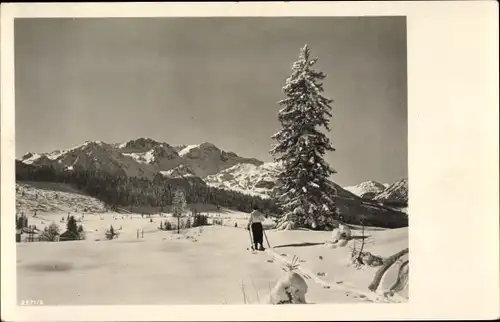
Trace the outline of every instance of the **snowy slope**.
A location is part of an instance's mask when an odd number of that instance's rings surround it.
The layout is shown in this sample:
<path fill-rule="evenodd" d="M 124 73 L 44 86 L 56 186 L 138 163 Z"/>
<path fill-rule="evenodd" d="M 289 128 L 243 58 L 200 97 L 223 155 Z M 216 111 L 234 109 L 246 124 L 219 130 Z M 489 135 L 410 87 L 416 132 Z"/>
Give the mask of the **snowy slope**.
<path fill-rule="evenodd" d="M 392 202 L 406 204 L 408 203 L 408 179 L 401 179 L 393 184 L 387 188 L 382 192 L 376 196 L 375 196 L 374 200 L 386 202 Z"/>
<path fill-rule="evenodd" d="M 161 174 L 167 177 L 177 178 L 184 177 L 191 177 L 196 176 L 196 173 L 192 170 L 190 166 L 182 164 L 170 170 L 166 171 L 160 171 Z"/>
<path fill-rule="evenodd" d="M 27 214 L 33 214 L 36 210 L 38 213 L 53 212 L 102 212 L 106 211 L 106 207 L 104 203 L 97 199 L 84 194 L 69 185 L 57 183 L 43 182 L 18 182 L 16 185 L 16 212 L 23 212 Z"/>
<path fill-rule="evenodd" d="M 291 261 L 294 254 L 299 257 L 300 270 L 311 272 L 312 278 L 306 280 L 308 288 L 305 300 L 309 303 L 366 303 L 370 300 L 383 301 L 380 295 L 383 289 L 394 282 L 394 276 L 387 273 L 379 290 L 375 293 L 370 293 L 367 288 L 377 268 L 356 269 L 349 264 L 350 247 L 360 240 L 352 240 L 344 248 L 330 249 L 323 244 L 331 238 L 331 232 L 297 231 L 267 231 L 266 235 L 274 250 L 264 253 L 252 254 L 246 250 L 249 243 L 248 232 L 241 228 L 213 226 L 185 230 L 180 236 L 156 229 L 160 221 L 166 218 L 153 217 L 153 222 L 136 214 L 124 215 L 109 214 L 97 215 L 87 214 L 81 219 L 88 239 L 82 241 L 17 243 L 18 299 L 43 299 L 45 305 L 113 305 L 231 304 L 266 304 L 270 290 L 284 274 L 282 268 L 285 261 Z M 386 257 L 408 247 L 408 228 L 401 229 L 368 231 L 370 236 L 365 248 L 374 254 Z M 43 225 L 40 219 L 29 217 L 29 222 L 41 229 L 53 221 L 64 230 L 65 224 L 60 222 L 62 214 L 47 215 Z M 111 225 L 120 232 L 119 238 L 111 241 L 104 241 L 104 232 Z M 247 218 L 248 214 L 228 211 L 227 216 Z M 408 293 L 404 289 L 397 299 L 408 301 Z M 144 238 L 137 238 L 137 229 L 144 232 Z M 353 235 L 360 235 L 361 231 L 353 231 Z"/>
<path fill-rule="evenodd" d="M 386 187 L 384 185 L 374 181 L 366 181 L 354 186 L 344 187 L 344 189 L 349 191 L 362 198 L 371 199 L 380 193 L 385 190 Z"/>
<path fill-rule="evenodd" d="M 277 179 L 279 167 L 275 162 L 269 162 L 258 166 L 254 166 L 246 164 L 241 164 L 227 169 L 215 175 L 206 177 L 205 182 L 209 185 L 250 194 L 259 196 L 266 198 L 272 195 Z M 337 194 L 342 197 L 352 199 L 352 198 L 359 199 L 356 195 L 344 189 L 335 183 L 331 182 L 329 183 L 337 190 Z"/>
<path fill-rule="evenodd" d="M 88 170 L 99 169 L 112 174 L 124 176 L 144 177 L 151 178 L 159 172 L 170 175 L 178 171 L 168 172 L 176 168 L 187 174 L 198 176 L 202 178 L 219 172 L 240 163 L 246 163 L 260 165 L 261 161 L 251 158 L 240 157 L 234 153 L 221 150 L 213 144 L 207 142 L 197 145 L 173 147 L 166 143 L 157 141 L 147 138 L 139 138 L 119 144 L 110 144 L 99 141 L 89 141 L 76 147 L 66 150 L 60 150 L 47 153 L 28 153 L 22 157 L 22 162 L 26 164 L 52 166 L 57 170 L 72 169 L 78 168 Z"/>
<path fill-rule="evenodd" d="M 73 148 L 66 150 L 52 152 L 45 154 L 28 154 L 23 157 L 22 162 L 26 164 L 37 165 L 52 165 L 56 170 L 73 169 L 77 168 L 85 170 L 100 170 L 115 175 L 124 176 L 149 177 L 155 173 L 154 167 L 146 166 L 137 162 L 134 158 L 122 153 L 112 145 L 98 141 L 88 141 L 83 144 Z"/>
<path fill-rule="evenodd" d="M 242 163 L 256 165 L 261 165 L 263 162 L 253 158 L 244 158 L 240 157 L 234 153 L 221 150 L 212 143 L 205 142 L 198 145 L 190 145 L 186 147 L 179 152 L 179 156 L 183 159 L 183 164 L 185 165 L 196 175 L 203 178 L 210 175 L 213 175 L 233 166 Z"/>
<path fill-rule="evenodd" d="M 265 163 L 261 165 L 249 164 L 238 164 L 214 175 L 206 176 L 205 181 L 208 185 L 220 188 L 237 191 L 251 195 L 258 195 L 262 197 L 267 198 L 271 195 L 275 185 L 276 179 L 276 163 Z"/>
<path fill-rule="evenodd" d="M 274 163 L 266 163 L 260 166 L 255 166 L 246 164 L 234 166 L 213 176 L 209 176 L 204 179 L 207 184 L 213 186 L 252 195 L 256 195 L 264 198 L 268 198 L 273 195 L 273 191 L 277 178 L 278 166 Z M 405 227 L 408 223 L 407 218 L 403 212 L 378 204 L 378 202 L 363 199 L 348 191 L 333 182 L 329 182 L 337 192 L 337 205 L 345 220 L 351 223 L 360 223 L 361 217 L 375 226 L 391 228 Z"/>

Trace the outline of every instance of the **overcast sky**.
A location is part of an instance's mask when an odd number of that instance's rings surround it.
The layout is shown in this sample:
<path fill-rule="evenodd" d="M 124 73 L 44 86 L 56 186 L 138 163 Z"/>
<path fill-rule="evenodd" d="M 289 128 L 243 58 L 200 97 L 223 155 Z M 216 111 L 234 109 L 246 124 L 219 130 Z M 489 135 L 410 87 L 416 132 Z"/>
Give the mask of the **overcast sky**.
<path fill-rule="evenodd" d="M 320 57 L 316 67 L 329 75 L 324 82 L 325 96 L 334 99 L 330 138 L 337 151 L 329 153 L 326 158 L 338 173 L 332 179 L 343 186 L 370 180 L 389 183 L 407 176 L 407 115 L 406 26 L 404 17 L 341 18 L 337 17 L 295 18 L 219 18 L 15 19 L 16 157 L 28 152 L 44 152 L 72 147 L 88 140 L 99 140 L 110 143 L 122 142 L 139 137 L 148 137 L 174 145 L 211 142 L 223 149 L 245 156 L 271 161 L 268 151 L 273 143 L 270 136 L 280 129 L 275 115 L 280 107 L 275 103 L 283 97 L 281 89 L 302 46 L 307 43 L 311 47 L 312 55 Z"/>

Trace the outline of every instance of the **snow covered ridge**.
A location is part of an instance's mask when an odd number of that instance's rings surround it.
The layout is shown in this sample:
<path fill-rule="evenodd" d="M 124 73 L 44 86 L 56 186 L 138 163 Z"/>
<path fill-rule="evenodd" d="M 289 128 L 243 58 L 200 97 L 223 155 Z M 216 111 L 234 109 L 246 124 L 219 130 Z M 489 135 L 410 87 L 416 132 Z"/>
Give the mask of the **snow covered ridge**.
<path fill-rule="evenodd" d="M 264 198 L 268 198 L 273 195 L 274 189 L 278 178 L 279 164 L 274 162 L 267 162 L 258 166 L 251 164 L 239 164 L 224 170 L 214 175 L 208 176 L 203 180 L 207 183 L 207 185 L 252 195 L 258 195 Z M 329 182 L 336 191 L 340 197 L 349 199 L 358 198 L 355 194 L 345 190 L 334 182 Z"/>
<path fill-rule="evenodd" d="M 227 169 L 215 175 L 208 176 L 203 180 L 210 186 L 235 191 L 245 194 L 265 198 L 270 198 L 274 196 L 274 192 L 279 166 L 275 163 L 270 162 L 259 166 L 255 166 L 250 164 L 240 164 Z M 369 221 L 371 225 L 379 227 L 394 228 L 404 227 L 408 225 L 408 221 L 404 213 L 398 210 L 383 206 L 376 201 L 364 199 L 341 187 L 334 182 L 330 181 L 331 186 L 337 191 L 337 196 L 336 203 L 341 213 L 348 222 L 359 225 L 361 217 Z"/>
<path fill-rule="evenodd" d="M 222 171 L 214 175 L 206 176 L 205 181 L 208 185 L 229 190 L 239 191 L 239 192 L 252 195 L 259 195 L 264 198 L 269 198 L 273 191 L 276 181 L 276 164 L 271 162 L 259 165 L 251 164 L 238 164 Z"/>
<path fill-rule="evenodd" d="M 408 203 L 408 179 L 401 179 L 394 183 L 387 188 L 382 192 L 376 196 L 375 196 L 374 200 L 388 202 L 396 202 L 406 204 Z"/>
<path fill-rule="evenodd" d="M 47 153 L 26 153 L 21 160 L 24 164 L 52 166 L 59 171 L 72 169 L 76 167 L 88 170 L 97 169 L 103 170 L 109 173 L 118 175 L 151 178 L 159 172 L 169 176 L 180 172 L 184 175 L 193 175 L 203 178 L 217 173 L 240 163 L 246 163 L 258 166 L 264 163 L 256 159 L 241 157 L 232 152 L 223 151 L 211 143 L 205 142 L 198 145 L 180 146 L 174 147 L 166 143 L 147 138 L 140 138 L 126 142 L 110 144 L 99 141 L 88 141 L 83 144 L 67 150 L 59 150 Z"/>
<path fill-rule="evenodd" d="M 345 187 L 344 189 L 349 191 L 362 198 L 371 199 L 386 189 L 386 187 L 382 184 L 375 181 L 366 181 L 354 186 Z"/>
<path fill-rule="evenodd" d="M 375 181 L 369 181 L 363 182 L 355 186 L 350 186 L 343 188 L 348 191 L 364 199 L 369 199 L 378 201 L 383 202 L 393 202 L 398 203 L 407 204 L 408 200 L 408 179 L 401 179 L 396 182 L 392 184 L 381 184 Z"/>

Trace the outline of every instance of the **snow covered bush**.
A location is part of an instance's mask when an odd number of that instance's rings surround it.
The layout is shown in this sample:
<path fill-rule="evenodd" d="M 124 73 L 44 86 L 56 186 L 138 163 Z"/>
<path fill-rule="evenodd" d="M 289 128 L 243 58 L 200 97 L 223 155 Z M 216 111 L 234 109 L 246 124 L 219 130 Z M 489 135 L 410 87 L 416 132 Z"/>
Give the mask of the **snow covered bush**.
<path fill-rule="evenodd" d="M 58 225 L 53 222 L 48 227 L 46 226 L 40 236 L 40 240 L 43 241 L 57 241 L 57 238 L 60 234 L 60 229 Z"/>
<path fill-rule="evenodd" d="M 269 299 L 270 304 L 306 304 L 306 300 L 305 296 L 308 290 L 308 286 L 303 277 L 296 272 L 299 265 L 297 263 L 298 259 L 295 255 L 291 263 L 286 265 L 283 269 L 286 273 L 281 277 L 275 286 L 271 291 Z"/>
<path fill-rule="evenodd" d="M 352 236 L 351 229 L 347 226 L 341 223 L 339 223 L 339 226 L 332 231 L 332 240 L 333 242 L 337 242 L 343 240 L 350 240 Z"/>
<path fill-rule="evenodd" d="M 281 164 L 279 171 L 276 189 L 278 197 L 278 202 L 283 211 L 283 216 L 277 225 L 278 229 L 293 229 L 303 227 L 321 230 L 332 228 L 337 211 L 334 198 L 336 191 L 327 178 L 335 172 L 324 159 L 324 154 L 328 151 L 335 151 L 330 142 L 329 138 L 319 128 L 323 128 L 329 131 L 329 119 L 332 115 L 330 103 L 333 101 L 322 96 L 323 86 L 319 81 L 325 78 L 327 74 L 311 69 L 318 59 L 310 57 L 310 48 L 306 45 L 301 49 L 299 60 L 293 64 L 291 76 L 287 79 L 283 91 L 286 98 L 277 103 L 283 107 L 278 113 L 278 119 L 281 124 L 282 129 L 271 137 L 279 142 L 274 145 L 270 152 L 273 156 L 275 161 Z"/>
<path fill-rule="evenodd" d="M 295 272 L 291 271 L 283 275 L 272 290 L 270 296 L 270 304 L 307 304 L 305 296 L 308 290 L 307 284 L 302 276 Z"/>

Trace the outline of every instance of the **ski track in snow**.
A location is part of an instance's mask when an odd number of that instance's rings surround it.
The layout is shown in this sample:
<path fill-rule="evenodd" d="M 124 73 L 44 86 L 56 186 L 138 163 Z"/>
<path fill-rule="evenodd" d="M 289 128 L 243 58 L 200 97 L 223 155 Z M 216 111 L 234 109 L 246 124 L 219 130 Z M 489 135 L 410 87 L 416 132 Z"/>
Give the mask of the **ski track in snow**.
<path fill-rule="evenodd" d="M 363 298 L 363 297 L 372 302 L 378 302 L 393 303 L 396 301 L 392 301 L 386 297 L 375 292 L 368 292 L 357 289 L 354 285 L 344 282 L 341 284 L 334 283 L 330 283 L 320 278 L 310 270 L 302 266 L 297 266 L 296 272 L 307 280 L 311 280 L 320 285 L 325 286 L 331 289 L 335 289 L 356 294 Z M 279 254 L 273 249 L 266 248 L 265 252 L 274 260 L 278 259 L 277 260 L 284 264 L 291 264 L 292 261 Z"/>

